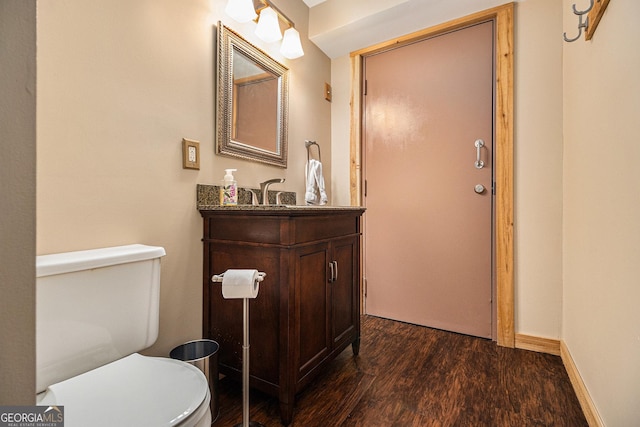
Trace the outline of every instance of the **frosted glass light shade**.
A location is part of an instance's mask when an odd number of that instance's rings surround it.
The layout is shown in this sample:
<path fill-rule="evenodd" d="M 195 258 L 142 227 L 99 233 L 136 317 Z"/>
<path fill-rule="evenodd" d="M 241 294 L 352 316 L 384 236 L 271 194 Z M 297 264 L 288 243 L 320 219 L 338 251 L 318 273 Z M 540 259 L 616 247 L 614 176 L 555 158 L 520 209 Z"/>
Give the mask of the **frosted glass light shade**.
<path fill-rule="evenodd" d="M 299 33 L 295 28 L 291 27 L 285 31 L 282 43 L 280 50 L 281 54 L 286 58 L 291 59 L 295 59 L 304 55 L 304 52 L 301 45 L 300 37 Z"/>
<path fill-rule="evenodd" d="M 274 42 L 282 39 L 282 34 L 280 30 L 278 14 L 270 7 L 267 7 L 260 12 L 258 22 L 255 33 L 259 38 L 268 43 Z"/>
<path fill-rule="evenodd" d="M 225 10 L 226 14 L 238 22 L 243 23 L 251 21 L 257 17 L 253 4 L 253 0 L 228 0 L 228 2 Z"/>

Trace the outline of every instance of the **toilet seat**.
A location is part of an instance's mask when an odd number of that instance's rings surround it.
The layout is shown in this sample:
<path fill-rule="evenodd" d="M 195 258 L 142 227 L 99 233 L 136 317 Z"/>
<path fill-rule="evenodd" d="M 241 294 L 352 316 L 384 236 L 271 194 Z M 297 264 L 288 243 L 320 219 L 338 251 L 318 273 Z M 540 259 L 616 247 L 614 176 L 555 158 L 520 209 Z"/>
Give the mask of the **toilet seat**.
<path fill-rule="evenodd" d="M 152 427 L 169 426 L 192 427 L 212 422 L 209 410 L 210 395 L 207 380 L 203 373 L 194 366 L 184 362 L 167 358 L 149 357 L 136 353 L 88 372 L 50 386 L 38 398 L 38 405 L 64 405 L 65 427 L 102 426 L 106 427 L 121 426 Z"/>

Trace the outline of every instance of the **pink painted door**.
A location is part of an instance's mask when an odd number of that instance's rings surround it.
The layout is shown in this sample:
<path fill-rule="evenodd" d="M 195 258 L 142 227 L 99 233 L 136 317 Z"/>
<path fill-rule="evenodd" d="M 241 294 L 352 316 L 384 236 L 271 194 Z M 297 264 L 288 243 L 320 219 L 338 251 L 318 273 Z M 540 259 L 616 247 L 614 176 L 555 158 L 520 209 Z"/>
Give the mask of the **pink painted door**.
<path fill-rule="evenodd" d="M 368 314 L 471 335 L 490 338 L 492 333 L 492 171 L 494 70 L 493 61 L 493 22 L 486 22 L 391 50 L 365 58 L 366 95 L 364 101 L 364 176 L 366 181 L 364 246 L 366 291 L 365 309 Z"/>

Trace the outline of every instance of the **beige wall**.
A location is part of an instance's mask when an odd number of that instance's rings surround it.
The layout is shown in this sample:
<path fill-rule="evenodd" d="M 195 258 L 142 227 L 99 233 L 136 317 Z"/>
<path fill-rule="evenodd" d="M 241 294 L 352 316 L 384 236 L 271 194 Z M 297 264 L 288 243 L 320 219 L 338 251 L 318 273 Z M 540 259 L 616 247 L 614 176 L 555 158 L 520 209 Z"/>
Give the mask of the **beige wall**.
<path fill-rule="evenodd" d="M 633 0 L 617 0 L 610 3 L 593 39 L 589 42 L 580 41 L 564 45 L 564 253 L 563 338 L 606 426 L 640 425 L 640 317 L 638 307 L 640 291 L 640 50 L 637 45 L 640 35 L 637 19 L 640 14 L 640 2 Z M 565 0 L 562 5 L 565 12 L 564 27 L 571 36 L 575 35 L 576 19 L 569 11 L 573 1 Z"/>
<path fill-rule="evenodd" d="M 556 339 L 560 339 L 562 300 L 562 43 L 562 4 L 556 0 L 529 0 L 517 2 L 515 10 L 514 164 L 515 250 L 515 329 L 516 333 Z"/>
<path fill-rule="evenodd" d="M 238 168 L 236 176 L 240 186 L 257 187 L 261 180 L 282 176 L 288 181 L 274 188 L 296 191 L 300 202 L 304 195 L 305 139 L 316 139 L 322 146 L 323 157 L 330 158 L 330 104 L 324 100 L 324 82 L 330 82 L 330 60 L 303 36 L 307 33 L 307 6 L 296 0 L 280 0 L 277 5 L 294 21 L 301 34 L 305 56 L 292 62 L 281 57 L 275 45 L 266 45 L 253 35 L 254 23 L 237 24 L 224 14 L 225 0 L 47 0 L 38 3 L 38 63 L 37 254 L 41 254 L 134 243 L 164 246 L 167 252 L 162 265 L 161 318 L 158 342 L 146 353 L 162 355 L 181 342 L 201 337 L 202 221 L 195 207 L 195 190 L 198 183 L 218 184 L 227 168 Z M 290 67 L 289 168 L 285 169 L 214 155 L 214 75 L 215 25 L 219 19 Z M 182 170 L 181 138 L 201 141 L 201 170 Z M 325 168 L 327 187 L 331 189 L 331 169 L 328 163 Z"/>
<path fill-rule="evenodd" d="M 334 204 L 341 205 L 350 205 L 350 131 L 351 109 L 350 105 L 351 89 L 351 61 L 349 56 L 345 55 L 331 61 L 332 85 L 332 119 L 331 123 L 332 139 L 332 191 Z"/>
<path fill-rule="evenodd" d="M 1 0 L 0 5 L 0 67 L 2 74 L 0 83 L 0 207 L 0 405 L 32 405 L 35 401 L 35 255 L 36 114 L 36 0 Z"/>

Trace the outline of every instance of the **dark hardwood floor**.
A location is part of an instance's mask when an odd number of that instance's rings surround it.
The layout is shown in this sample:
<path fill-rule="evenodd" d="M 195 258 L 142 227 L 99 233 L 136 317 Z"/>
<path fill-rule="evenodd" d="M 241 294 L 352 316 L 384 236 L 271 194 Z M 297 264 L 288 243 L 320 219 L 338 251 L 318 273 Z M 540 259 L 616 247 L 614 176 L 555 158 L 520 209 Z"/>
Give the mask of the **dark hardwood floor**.
<path fill-rule="evenodd" d="M 503 348 L 488 340 L 367 316 L 362 317 L 362 339 L 359 357 L 354 357 L 349 347 L 306 389 L 298 395 L 292 425 L 297 427 L 398 426 L 553 426 L 579 427 L 587 424 L 560 357 L 522 350 Z M 223 378 L 220 382 L 220 416 L 213 426 L 220 427 L 231 426 L 242 422 L 242 395 L 240 385 Z M 257 392 L 251 393 L 251 419 L 269 427 L 281 426 L 277 400 Z"/>

